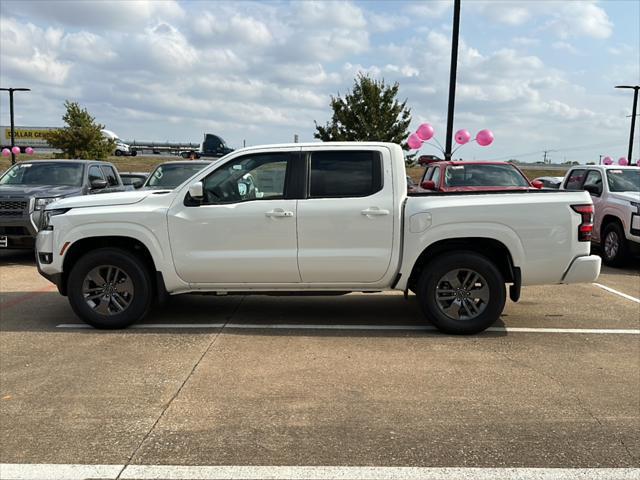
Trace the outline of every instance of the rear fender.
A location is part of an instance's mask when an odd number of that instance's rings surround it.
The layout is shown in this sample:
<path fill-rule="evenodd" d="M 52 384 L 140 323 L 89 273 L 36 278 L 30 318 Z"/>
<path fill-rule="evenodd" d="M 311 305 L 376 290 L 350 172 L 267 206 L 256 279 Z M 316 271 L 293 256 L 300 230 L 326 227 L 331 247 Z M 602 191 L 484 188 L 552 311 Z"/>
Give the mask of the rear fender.
<path fill-rule="evenodd" d="M 506 247 L 510 254 L 514 267 L 521 267 L 525 261 L 525 254 L 522 242 L 514 230 L 504 225 L 495 223 L 467 223 L 463 224 L 445 224 L 429 228 L 419 233 L 411 233 L 406 227 L 405 234 L 405 253 L 400 271 L 402 275 L 395 289 L 405 290 L 413 268 L 421 254 L 430 246 L 437 242 L 460 239 L 465 240 L 471 237 L 482 238 L 498 241 Z"/>

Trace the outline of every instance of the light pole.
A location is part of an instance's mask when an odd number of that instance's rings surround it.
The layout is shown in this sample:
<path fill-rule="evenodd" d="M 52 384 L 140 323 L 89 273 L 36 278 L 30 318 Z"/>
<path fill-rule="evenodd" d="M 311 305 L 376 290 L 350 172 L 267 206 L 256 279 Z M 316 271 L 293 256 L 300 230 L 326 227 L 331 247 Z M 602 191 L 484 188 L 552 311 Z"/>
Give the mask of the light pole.
<path fill-rule="evenodd" d="M 460 12 L 460 0 L 454 0 L 454 7 L 453 25 L 452 36 L 451 59 L 449 93 L 448 106 L 447 129 L 446 135 L 445 160 L 451 160 L 452 153 L 453 129 L 456 85 L 458 46 L 459 34 Z"/>
<path fill-rule="evenodd" d="M 640 88 L 640 85 L 630 86 L 624 85 L 614 87 L 614 88 L 633 89 L 634 91 L 633 103 L 631 119 L 631 126 L 629 140 L 628 154 L 627 158 L 630 166 L 632 164 L 632 158 L 633 144 L 635 125 L 635 121 L 637 109 L 638 99 L 638 92 Z M 637 162 L 635 166 L 640 166 Z"/>
<path fill-rule="evenodd" d="M 10 112 L 10 125 L 11 147 L 11 156 L 12 160 L 11 161 L 13 166 L 15 163 L 15 153 L 13 152 L 13 148 L 15 145 L 14 119 L 13 95 L 14 91 L 30 91 L 30 88 L 0 88 L 0 90 L 9 92 Z"/>

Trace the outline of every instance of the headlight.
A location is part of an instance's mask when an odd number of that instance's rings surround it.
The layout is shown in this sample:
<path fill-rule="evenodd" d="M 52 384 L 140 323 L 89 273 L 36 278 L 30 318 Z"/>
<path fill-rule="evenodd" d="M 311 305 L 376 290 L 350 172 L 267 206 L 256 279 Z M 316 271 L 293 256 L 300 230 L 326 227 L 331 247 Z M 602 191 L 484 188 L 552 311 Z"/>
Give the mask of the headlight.
<path fill-rule="evenodd" d="M 53 209 L 51 210 L 46 210 L 42 212 L 39 230 L 52 230 L 53 228 L 50 223 L 51 217 L 63 214 L 69 211 L 71 209 Z"/>
<path fill-rule="evenodd" d="M 35 203 L 35 210 L 44 210 L 45 206 L 59 199 L 58 197 L 51 197 L 49 198 L 36 198 Z"/>
<path fill-rule="evenodd" d="M 631 205 L 636 208 L 637 213 L 640 214 L 640 203 L 631 201 Z"/>

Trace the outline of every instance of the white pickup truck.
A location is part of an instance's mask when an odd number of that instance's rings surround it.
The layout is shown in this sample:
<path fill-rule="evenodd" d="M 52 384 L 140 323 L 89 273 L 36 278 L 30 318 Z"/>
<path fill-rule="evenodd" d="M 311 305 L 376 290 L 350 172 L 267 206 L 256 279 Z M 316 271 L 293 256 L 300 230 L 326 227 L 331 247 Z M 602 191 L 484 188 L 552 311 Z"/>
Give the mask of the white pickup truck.
<path fill-rule="evenodd" d="M 97 328 L 123 328 L 144 317 L 156 299 L 165 299 L 167 295 L 194 292 L 261 294 L 289 292 L 322 293 L 368 292 L 394 289 L 415 292 L 427 319 L 444 332 L 467 335 L 485 330 L 499 318 L 506 301 L 506 284 L 510 284 L 510 299 L 518 301 L 521 285 L 593 282 L 600 273 L 600 257 L 589 255 L 593 208 L 589 193 L 539 190 L 505 192 L 423 193 L 408 195 L 403 150 L 393 143 L 353 143 L 280 144 L 237 150 L 215 162 L 173 190 L 138 191 L 65 199 L 48 205 L 37 240 L 38 270 L 67 296 L 76 315 Z"/>

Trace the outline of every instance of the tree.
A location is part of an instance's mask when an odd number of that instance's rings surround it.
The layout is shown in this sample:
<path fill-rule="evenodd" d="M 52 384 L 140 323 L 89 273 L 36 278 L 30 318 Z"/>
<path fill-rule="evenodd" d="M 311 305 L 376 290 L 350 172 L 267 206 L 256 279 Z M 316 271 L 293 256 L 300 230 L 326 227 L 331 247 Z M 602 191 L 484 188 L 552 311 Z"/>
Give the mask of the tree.
<path fill-rule="evenodd" d="M 390 86 L 385 84 L 384 80 L 378 81 L 360 73 L 355 80 L 352 92 L 348 92 L 343 99 L 339 94 L 335 97 L 331 96 L 330 104 L 333 111 L 332 119 L 324 126 L 320 126 L 315 122 L 316 131 L 313 136 L 323 141 L 382 141 L 402 144 L 404 149 L 409 149 L 405 142 L 409 134 L 408 128 L 411 121 L 410 108 L 406 107 L 407 99 L 400 103 L 396 98 L 400 86 L 397 82 Z"/>
<path fill-rule="evenodd" d="M 44 136 L 51 147 L 61 149 L 65 157 L 69 158 L 106 159 L 115 149 L 115 141 L 107 138 L 102 134 L 103 125 L 95 123 L 95 119 L 90 115 L 86 109 L 82 109 L 76 102 L 67 101 L 65 103 L 66 113 L 62 118 L 67 125 L 66 127 L 48 132 Z"/>

